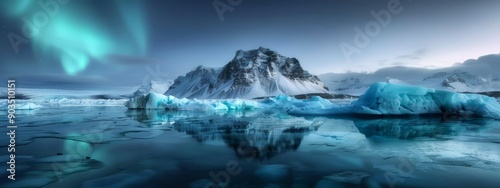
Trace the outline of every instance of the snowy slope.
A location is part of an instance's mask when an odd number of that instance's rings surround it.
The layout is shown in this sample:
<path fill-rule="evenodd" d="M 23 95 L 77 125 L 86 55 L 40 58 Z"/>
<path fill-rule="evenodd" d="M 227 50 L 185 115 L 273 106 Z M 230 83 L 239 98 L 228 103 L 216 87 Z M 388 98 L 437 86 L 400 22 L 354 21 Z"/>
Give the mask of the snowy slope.
<path fill-rule="evenodd" d="M 444 72 L 440 72 L 433 75 L 429 77 L 424 78 L 421 85 L 427 87 L 438 88 L 440 87 L 459 92 L 474 92 L 489 91 L 493 91 L 494 89 L 489 83 L 486 79 L 483 79 L 478 76 L 471 74 L 467 72 L 457 70 L 451 73 Z"/>
<path fill-rule="evenodd" d="M 180 98 L 208 98 L 203 96 L 212 91 L 214 87 L 214 83 L 217 81 L 217 77 L 220 72 L 220 68 L 216 69 L 202 66 L 198 66 L 196 69 L 188 73 L 184 76 L 179 76 L 165 93 L 165 95 L 173 95 Z"/>
<path fill-rule="evenodd" d="M 418 68 L 397 66 L 398 67 L 383 68 L 376 71 L 372 73 L 357 73 L 353 72 L 343 73 L 330 73 L 319 75 L 317 76 L 327 85 L 331 92 L 343 94 L 357 95 L 358 96 L 364 93 L 373 83 L 378 82 L 392 82 L 405 83 L 415 85 L 419 82 L 424 78 L 429 75 L 429 69 Z"/>
<path fill-rule="evenodd" d="M 319 75 L 318 76 L 330 89 L 331 92 L 343 94 L 360 95 L 372 84 L 376 82 L 386 82 L 396 80 L 408 84 L 436 89 L 460 92 L 473 92 L 500 91 L 500 74 L 497 73 L 500 68 L 500 54 L 494 54 L 492 55 L 483 56 L 476 59 L 468 60 L 463 63 L 457 63 L 449 67 L 437 69 L 431 69 L 407 67 L 398 66 L 380 69 L 372 73 L 330 73 Z"/>
<path fill-rule="evenodd" d="M 261 47 L 257 49 L 246 51 L 241 50 L 237 51 L 235 57 L 221 69 L 206 68 L 201 66 L 187 74 L 176 79 L 165 95 L 172 95 L 177 97 L 196 98 L 252 98 L 266 96 L 273 96 L 281 94 L 292 95 L 311 93 L 324 93 L 328 92 L 328 88 L 322 83 L 318 77 L 310 74 L 302 68 L 298 60 L 281 55 L 276 52 L 266 48 Z"/>
<path fill-rule="evenodd" d="M 149 93 L 149 92 L 162 93 L 166 92 L 173 83 L 171 80 L 167 81 L 167 83 L 162 83 L 152 80 L 146 84 L 142 86 L 132 94 L 133 97 L 142 96 L 143 96 Z"/>

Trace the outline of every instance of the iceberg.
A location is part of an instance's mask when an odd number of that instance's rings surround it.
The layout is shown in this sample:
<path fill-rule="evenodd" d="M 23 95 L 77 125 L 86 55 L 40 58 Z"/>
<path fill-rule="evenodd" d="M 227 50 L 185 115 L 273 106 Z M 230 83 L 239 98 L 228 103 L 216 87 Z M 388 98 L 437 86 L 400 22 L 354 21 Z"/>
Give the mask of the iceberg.
<path fill-rule="evenodd" d="M 301 100 L 285 95 L 280 95 L 262 100 L 234 99 L 204 99 L 204 100 L 181 98 L 177 98 L 173 96 L 167 96 L 152 92 L 144 96 L 133 97 L 124 105 L 130 109 L 161 109 L 184 110 L 235 110 L 258 109 L 273 109 L 286 110 L 289 114 L 304 115 L 410 115 L 433 114 L 443 114 L 443 117 L 464 116 L 484 117 L 489 118 L 500 119 L 500 105 L 496 99 L 487 96 L 476 94 L 465 94 L 448 91 L 437 90 L 428 88 L 399 84 L 381 82 L 372 84 L 372 85 L 359 99 L 354 101 L 349 104 L 341 105 L 315 95 L 309 99 Z"/>
<path fill-rule="evenodd" d="M 379 82 L 371 85 L 369 89 L 357 100 L 346 106 L 339 106 L 325 102 L 321 105 L 316 104 L 312 107 L 308 105 L 301 107 L 294 107 L 288 113 L 306 115 L 335 114 L 356 114 L 379 115 L 409 115 L 432 114 L 437 114 L 465 116 L 473 116 L 500 119 L 500 104 L 493 98 L 487 96 L 476 94 L 463 94 L 449 91 L 445 91 L 415 86 Z"/>
<path fill-rule="evenodd" d="M 167 96 L 155 92 L 151 92 L 144 96 L 140 96 L 132 98 L 124 104 L 128 109 L 161 109 L 184 110 L 240 110 L 249 109 L 260 108 L 259 102 L 252 100 L 239 99 L 209 100 L 188 99 L 184 98 L 177 98 L 171 95 Z"/>
<path fill-rule="evenodd" d="M 42 108 L 44 108 L 44 106 L 31 102 L 27 102 L 23 101 L 18 103 L 13 105 L 15 105 L 15 110 L 34 110 Z M 6 110 L 10 109 L 6 99 L 4 100 L 0 100 L 0 109 L 3 110 L 8 111 Z"/>
<path fill-rule="evenodd" d="M 16 100 L 16 110 L 30 110 L 47 109 L 65 107 L 79 106 L 84 107 L 110 106 L 122 106 L 128 100 L 124 99 L 71 99 L 63 98 L 43 99 L 35 98 L 37 99 Z M 8 110 L 8 99 L 0 99 L 0 110 Z"/>
<path fill-rule="evenodd" d="M 41 108 L 43 108 L 43 106 L 39 105 L 29 102 L 29 103 L 16 107 L 16 109 L 21 110 L 33 110 Z"/>

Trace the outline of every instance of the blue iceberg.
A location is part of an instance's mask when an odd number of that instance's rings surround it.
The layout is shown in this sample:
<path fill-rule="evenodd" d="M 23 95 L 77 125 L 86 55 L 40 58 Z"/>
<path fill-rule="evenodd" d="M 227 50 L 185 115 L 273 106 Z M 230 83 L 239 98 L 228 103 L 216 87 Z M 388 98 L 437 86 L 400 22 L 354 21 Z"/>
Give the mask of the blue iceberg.
<path fill-rule="evenodd" d="M 182 110 L 242 110 L 249 109 L 260 108 L 258 102 L 253 100 L 239 99 L 222 99 L 218 100 L 214 99 L 207 99 L 203 100 L 182 98 L 177 98 L 171 95 L 167 96 L 152 92 L 145 95 L 132 98 L 124 104 L 128 109 L 159 109 Z"/>
<path fill-rule="evenodd" d="M 295 106 L 288 112 L 293 114 L 310 115 L 341 114 L 355 114 L 378 115 L 409 115 L 432 114 L 440 114 L 466 116 L 473 116 L 500 119 L 500 104 L 493 98 L 487 96 L 476 94 L 465 94 L 407 85 L 395 84 L 381 82 L 372 84 L 370 88 L 357 100 L 346 106 L 340 106 L 323 101 L 322 103 L 315 102 L 311 99 L 303 102 L 312 104 L 299 107 Z M 325 99 L 314 99 L 320 101 Z"/>

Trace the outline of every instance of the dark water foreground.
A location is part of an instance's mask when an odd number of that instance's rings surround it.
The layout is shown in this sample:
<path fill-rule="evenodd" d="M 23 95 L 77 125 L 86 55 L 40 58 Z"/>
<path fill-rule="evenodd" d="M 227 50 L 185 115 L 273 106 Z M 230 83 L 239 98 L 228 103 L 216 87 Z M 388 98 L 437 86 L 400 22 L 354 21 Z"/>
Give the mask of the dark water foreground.
<path fill-rule="evenodd" d="M 134 111 L 119 107 L 62 107 L 58 108 L 19 112 L 17 116 L 18 125 L 16 141 L 16 181 L 8 181 L 6 168 L 8 139 L 4 135 L 0 145 L 1 187 L 211 187 L 426 187 L 498 187 L 500 183 L 500 121 L 484 119 L 467 119 L 431 117 L 414 117 L 378 119 L 345 117 L 296 117 L 277 111 L 209 112 L 169 111 Z M 1 114 L 0 121 L 6 122 L 5 115 Z"/>

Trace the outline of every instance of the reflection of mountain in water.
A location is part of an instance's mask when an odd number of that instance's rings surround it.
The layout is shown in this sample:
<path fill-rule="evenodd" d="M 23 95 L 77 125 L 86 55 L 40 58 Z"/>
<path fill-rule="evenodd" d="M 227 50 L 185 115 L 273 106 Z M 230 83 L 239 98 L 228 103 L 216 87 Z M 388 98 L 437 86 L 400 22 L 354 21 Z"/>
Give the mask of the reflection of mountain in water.
<path fill-rule="evenodd" d="M 476 131 L 482 128 L 486 121 L 481 119 L 460 120 L 448 121 L 444 121 L 440 118 L 387 118 L 383 119 L 354 119 L 353 121 L 356 127 L 358 127 L 359 131 L 368 138 L 375 136 L 391 137 L 403 139 L 409 139 L 421 137 L 436 138 L 446 138 L 446 136 L 451 136 L 458 135 L 464 132 Z"/>
<path fill-rule="evenodd" d="M 175 129 L 180 132 L 184 132 L 200 142 L 204 142 L 212 140 L 222 140 L 230 147 L 234 149 L 239 158 L 244 158 L 255 157 L 263 159 L 271 157 L 289 151 L 297 150 L 304 136 L 313 131 L 316 131 L 323 122 L 316 120 L 307 120 L 301 117 L 289 116 L 286 112 L 276 111 L 238 111 L 220 112 L 214 111 L 210 112 L 198 111 L 174 111 L 152 110 L 130 110 L 125 113 L 135 120 L 157 128 L 165 123 L 172 124 Z"/>
<path fill-rule="evenodd" d="M 236 151 L 238 157 L 245 158 L 251 157 L 268 158 L 289 151 L 297 150 L 304 136 L 310 132 L 316 130 L 323 123 L 318 121 L 314 122 L 298 118 L 280 119 L 275 117 L 255 118 L 231 118 L 216 116 L 211 117 L 193 118 L 188 118 L 177 121 L 174 125 L 175 129 L 181 132 L 185 132 L 201 142 L 212 140 L 222 139 L 225 143 Z"/>

